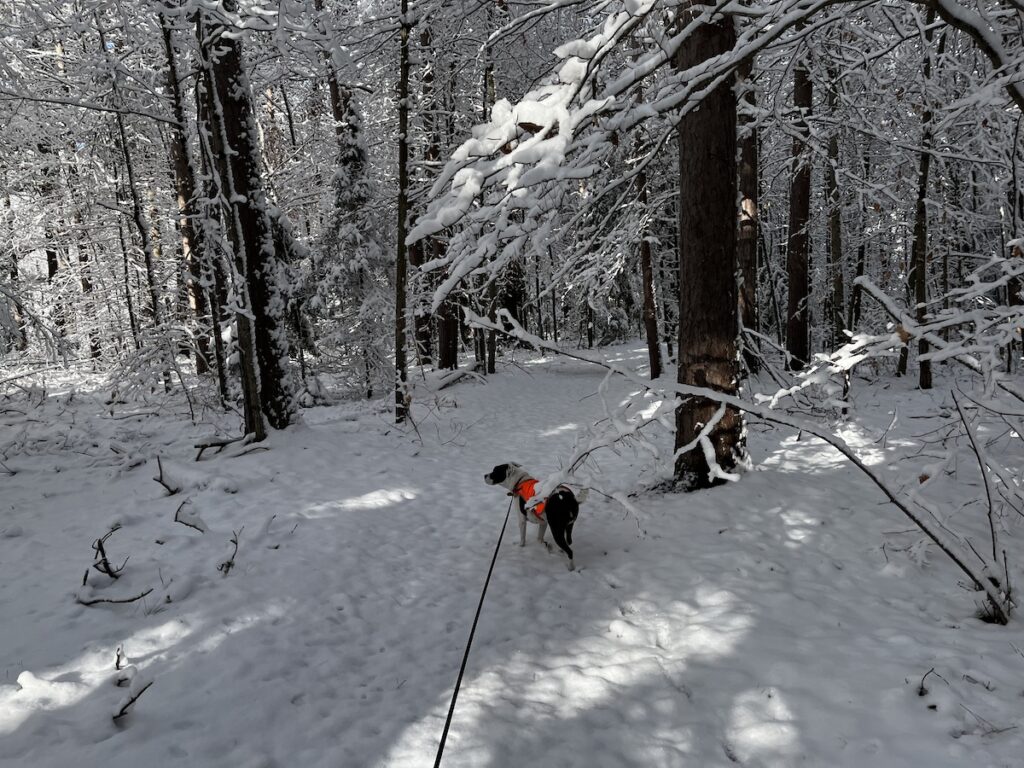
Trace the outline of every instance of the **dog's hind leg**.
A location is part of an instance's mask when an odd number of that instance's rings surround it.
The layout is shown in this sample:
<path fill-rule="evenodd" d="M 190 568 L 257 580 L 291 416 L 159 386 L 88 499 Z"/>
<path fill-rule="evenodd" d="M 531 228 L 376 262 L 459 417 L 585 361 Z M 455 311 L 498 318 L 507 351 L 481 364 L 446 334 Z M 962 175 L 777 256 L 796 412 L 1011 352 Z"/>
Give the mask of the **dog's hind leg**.
<path fill-rule="evenodd" d="M 574 570 L 573 552 L 566 540 L 565 535 L 566 529 L 552 523 L 551 530 L 552 536 L 559 548 L 565 552 L 569 559 L 569 570 Z"/>
<path fill-rule="evenodd" d="M 545 520 L 541 519 L 539 523 L 539 532 L 537 538 L 539 542 L 546 544 L 544 538 L 547 528 L 547 524 Z"/>

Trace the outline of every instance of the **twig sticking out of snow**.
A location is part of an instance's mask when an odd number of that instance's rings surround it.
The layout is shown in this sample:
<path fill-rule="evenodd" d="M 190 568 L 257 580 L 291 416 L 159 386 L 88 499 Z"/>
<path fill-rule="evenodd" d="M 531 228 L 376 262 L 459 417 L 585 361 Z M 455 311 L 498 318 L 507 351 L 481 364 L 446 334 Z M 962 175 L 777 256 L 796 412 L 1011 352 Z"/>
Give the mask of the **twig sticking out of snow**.
<path fill-rule="evenodd" d="M 110 563 L 105 550 L 104 544 L 116 531 L 120 529 L 120 524 L 115 524 L 105 535 L 94 541 L 93 548 L 95 555 L 94 568 L 114 580 L 118 579 L 120 573 L 124 568 L 127 562 L 128 558 L 127 556 L 119 568 L 114 568 Z"/>
<path fill-rule="evenodd" d="M 234 566 L 234 562 L 238 551 L 240 533 L 244 530 L 244 526 L 237 531 L 233 531 L 233 536 L 230 541 L 234 547 L 231 556 L 225 561 L 218 566 L 218 571 L 222 572 L 224 576 L 227 576 L 230 571 Z"/>
<path fill-rule="evenodd" d="M 184 507 L 191 503 L 191 498 L 188 498 L 180 504 L 175 513 L 174 521 L 180 523 L 201 533 L 205 533 L 208 529 L 205 523 L 196 512 L 187 512 L 182 514 Z"/>
<path fill-rule="evenodd" d="M 935 668 L 933 667 L 923 675 L 917 690 L 918 696 L 924 696 L 928 693 L 928 689 L 925 685 L 925 679 L 931 674 L 935 673 Z"/>
<path fill-rule="evenodd" d="M 159 472 L 159 476 L 153 479 L 164 487 L 168 491 L 168 495 L 174 495 L 180 491 L 181 489 L 171 482 L 169 478 L 165 479 L 165 474 L 160 456 L 157 456 L 157 460 Z"/>

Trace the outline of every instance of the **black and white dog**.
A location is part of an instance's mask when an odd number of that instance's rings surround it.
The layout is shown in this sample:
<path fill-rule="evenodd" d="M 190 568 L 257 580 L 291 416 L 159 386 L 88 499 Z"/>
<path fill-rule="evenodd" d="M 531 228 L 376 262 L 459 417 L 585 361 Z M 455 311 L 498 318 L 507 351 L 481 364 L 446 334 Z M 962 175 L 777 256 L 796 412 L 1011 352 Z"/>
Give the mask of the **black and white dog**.
<path fill-rule="evenodd" d="M 587 497 L 585 489 L 578 498 L 567 486 L 560 486 L 550 495 L 538 504 L 528 508 L 527 502 L 535 495 L 537 480 L 533 478 L 518 464 L 509 463 L 496 466 L 483 478 L 488 485 L 499 485 L 508 489 L 509 495 L 518 497 L 519 509 L 520 546 L 525 546 L 527 521 L 539 525 L 538 540 L 546 544 L 543 537 L 550 526 L 555 543 L 569 557 L 569 570 L 574 570 L 573 552 L 571 547 L 573 527 L 578 517 L 580 503 Z"/>

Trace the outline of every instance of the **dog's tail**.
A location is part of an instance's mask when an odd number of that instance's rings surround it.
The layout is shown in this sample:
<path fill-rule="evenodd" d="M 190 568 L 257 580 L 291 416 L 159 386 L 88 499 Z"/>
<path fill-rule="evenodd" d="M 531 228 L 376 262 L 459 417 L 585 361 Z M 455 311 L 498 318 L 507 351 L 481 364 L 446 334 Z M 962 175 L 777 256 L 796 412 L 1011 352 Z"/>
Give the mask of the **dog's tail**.
<path fill-rule="evenodd" d="M 589 496 L 589 488 L 583 488 L 576 496 L 577 503 L 581 505 L 586 501 Z"/>

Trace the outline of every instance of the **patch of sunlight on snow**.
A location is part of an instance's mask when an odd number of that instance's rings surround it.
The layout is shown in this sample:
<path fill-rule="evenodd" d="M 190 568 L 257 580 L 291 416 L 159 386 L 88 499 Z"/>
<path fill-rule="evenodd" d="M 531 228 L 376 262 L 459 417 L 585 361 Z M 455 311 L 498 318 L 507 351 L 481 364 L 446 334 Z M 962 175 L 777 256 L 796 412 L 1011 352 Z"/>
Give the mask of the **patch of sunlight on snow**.
<path fill-rule="evenodd" d="M 28 670 L 21 672 L 17 679 L 18 687 L 0 687 L 0 736 L 12 733 L 33 713 L 54 710 L 74 705 L 100 686 L 108 682 L 114 672 L 114 661 L 116 657 L 116 646 L 111 646 L 90 650 L 73 660 L 38 675 Z M 160 626 L 144 630 L 120 643 L 131 660 L 141 668 L 182 640 L 193 631 L 188 624 L 180 619 L 174 619 Z M 143 662 L 139 657 L 149 657 Z"/>
<path fill-rule="evenodd" d="M 361 496 L 344 500 L 338 505 L 343 509 L 374 509 L 393 505 L 403 501 L 416 499 L 417 495 L 413 490 L 402 488 L 382 489 L 370 492 Z"/>
<path fill-rule="evenodd" d="M 763 466 L 769 466 L 785 472 L 805 472 L 817 470 L 831 469 L 843 464 L 846 460 L 839 452 L 820 440 L 806 438 L 799 440 L 788 438 L 781 442 L 780 446 L 781 450 L 777 451 L 763 462 Z"/>
<path fill-rule="evenodd" d="M 190 654 L 195 652 L 208 653 L 213 651 L 228 637 L 240 631 L 266 620 L 275 620 L 283 617 L 286 612 L 284 608 L 275 604 L 271 604 L 263 612 L 244 614 L 233 618 L 225 622 L 221 629 L 204 639 L 188 651 Z"/>
<path fill-rule="evenodd" d="M 663 407 L 666 401 L 663 399 L 653 398 L 648 406 L 638 411 L 638 417 L 641 419 L 650 419 Z"/>
<path fill-rule="evenodd" d="M 415 490 L 404 488 L 395 488 L 393 489 L 381 489 L 369 492 L 362 495 L 334 502 L 328 502 L 314 505 L 306 509 L 303 514 L 308 518 L 316 518 L 327 517 L 337 510 L 358 510 L 379 509 L 417 498 L 418 494 Z"/>
<path fill-rule="evenodd" d="M 736 697 L 730 716 L 730 722 L 726 729 L 726 733 L 732 746 L 742 759 L 756 756 L 768 762 L 790 758 L 795 760 L 799 757 L 798 730 L 794 722 L 794 717 L 778 689 L 771 687 L 760 687 L 742 693 Z"/>
<path fill-rule="evenodd" d="M 792 541 L 801 542 L 808 538 L 814 530 L 818 528 L 820 524 L 820 520 L 805 513 L 797 510 L 789 510 L 787 511 L 781 511 L 779 515 L 787 527 L 786 532 L 787 537 Z"/>
<path fill-rule="evenodd" d="M 696 590 L 693 604 L 674 601 L 664 609 L 636 621 L 625 620 L 617 609 L 608 619 L 605 634 L 585 634 L 560 654 L 520 652 L 499 658 L 493 665 L 465 683 L 456 714 L 461 748 L 466 754 L 492 752 L 490 762 L 482 760 L 473 764 L 492 764 L 499 762 L 493 735 L 498 702 L 511 698 L 521 710 L 545 712 L 545 716 L 570 721 L 582 719 L 585 711 L 596 713 L 621 711 L 625 705 L 646 708 L 647 731 L 638 739 L 671 742 L 676 750 L 685 751 L 693 744 L 692 736 L 678 723 L 679 712 L 661 712 L 658 703 L 630 693 L 655 682 L 659 687 L 683 674 L 689 664 L 713 662 L 734 652 L 755 624 L 734 593 L 703 585 Z M 448 705 L 447 694 L 399 736 L 381 764 L 397 768 L 420 768 L 425 753 L 432 753 Z M 634 721 L 645 721 L 638 712 Z"/>
<path fill-rule="evenodd" d="M 885 453 L 881 448 L 880 443 L 859 429 L 850 428 L 838 430 L 838 435 L 854 450 L 866 465 L 878 465 L 886 461 Z"/>
<path fill-rule="evenodd" d="M 540 433 L 540 437 L 550 437 L 565 432 L 574 430 L 578 428 L 578 423 L 567 423 Z"/>

